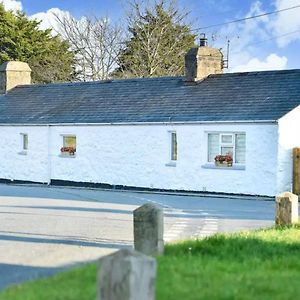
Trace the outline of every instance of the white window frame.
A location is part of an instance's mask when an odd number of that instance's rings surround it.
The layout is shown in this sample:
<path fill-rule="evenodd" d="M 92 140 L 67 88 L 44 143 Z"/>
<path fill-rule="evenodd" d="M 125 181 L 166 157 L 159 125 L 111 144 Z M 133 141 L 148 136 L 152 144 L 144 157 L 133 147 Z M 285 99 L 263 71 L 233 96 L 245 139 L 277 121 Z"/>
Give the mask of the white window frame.
<path fill-rule="evenodd" d="M 219 154 L 223 153 L 222 152 L 222 148 L 225 147 L 232 147 L 233 149 L 232 158 L 234 163 L 235 161 L 235 137 L 236 133 L 226 133 L 220 132 L 219 135 Z M 229 143 L 222 142 L 222 137 L 224 136 L 231 136 L 233 142 Z M 225 155 L 224 153 L 223 155 Z"/>
<path fill-rule="evenodd" d="M 72 158 L 76 157 L 77 149 L 77 135 L 75 134 L 61 134 L 61 139 L 62 137 L 60 149 L 67 146 L 64 145 L 64 138 L 67 137 L 75 137 L 76 143 L 76 151 L 72 156 L 71 154 L 66 152 L 61 152 L 60 150 L 60 156 L 63 157 L 72 157 Z"/>
<path fill-rule="evenodd" d="M 208 131 L 210 132 L 206 132 L 206 161 L 208 164 L 212 164 L 215 162 L 209 161 L 208 136 L 210 134 L 218 134 L 219 136 L 219 154 L 221 154 L 222 147 L 233 147 L 233 152 L 232 156 L 234 165 L 243 166 L 247 165 L 246 164 L 246 156 L 245 159 L 245 163 L 239 163 L 235 162 L 236 150 L 236 135 L 239 134 L 244 134 L 246 137 L 246 132 L 242 131 L 238 132 L 230 131 L 231 132 L 221 131 Z M 232 143 L 226 143 L 222 142 L 222 136 L 224 136 L 225 135 L 231 135 L 232 137 Z M 245 151 L 245 157 L 246 155 L 246 149 Z"/>
<path fill-rule="evenodd" d="M 29 147 L 29 137 L 28 133 L 20 133 L 20 140 L 21 150 L 20 154 L 27 154 Z M 27 137 L 27 146 L 25 149 L 24 145 L 25 147 L 25 137 Z"/>
<path fill-rule="evenodd" d="M 178 159 L 178 145 L 177 132 L 175 131 L 169 131 L 170 143 L 170 161 L 174 163 L 176 163 Z M 173 134 L 175 134 L 176 138 L 176 159 L 172 159 L 174 158 L 173 156 L 175 148 L 174 150 L 173 145 L 174 147 L 173 140 Z"/>
<path fill-rule="evenodd" d="M 167 142 L 168 140 L 167 147 L 168 151 L 167 152 L 166 158 L 167 162 L 165 165 L 165 166 L 170 167 L 176 167 L 176 164 L 178 160 L 178 136 L 176 130 L 168 130 L 167 133 Z M 176 135 L 177 150 L 176 153 L 176 160 L 173 159 L 173 137 L 172 139 L 174 132 Z"/>

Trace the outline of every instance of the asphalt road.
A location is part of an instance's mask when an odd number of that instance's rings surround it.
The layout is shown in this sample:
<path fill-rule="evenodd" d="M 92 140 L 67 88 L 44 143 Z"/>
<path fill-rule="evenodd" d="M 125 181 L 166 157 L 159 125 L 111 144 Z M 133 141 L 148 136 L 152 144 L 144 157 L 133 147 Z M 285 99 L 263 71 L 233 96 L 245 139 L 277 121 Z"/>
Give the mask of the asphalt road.
<path fill-rule="evenodd" d="M 151 193 L 144 193 L 71 188 L 58 188 L 42 186 L 32 186 L 0 185 L 0 290 L 10 285 L 41 276 L 47 276 L 76 264 L 97 259 L 102 256 L 124 247 L 132 247 L 133 241 L 133 232 L 132 211 L 139 206 L 147 202 L 156 203 L 164 208 L 165 218 L 165 231 L 164 238 L 166 242 L 170 242 L 186 238 L 198 238 L 220 232 L 234 231 L 272 226 L 274 218 L 274 201 L 267 201 L 248 198 L 226 198 L 206 196 L 182 195 L 167 195 Z"/>

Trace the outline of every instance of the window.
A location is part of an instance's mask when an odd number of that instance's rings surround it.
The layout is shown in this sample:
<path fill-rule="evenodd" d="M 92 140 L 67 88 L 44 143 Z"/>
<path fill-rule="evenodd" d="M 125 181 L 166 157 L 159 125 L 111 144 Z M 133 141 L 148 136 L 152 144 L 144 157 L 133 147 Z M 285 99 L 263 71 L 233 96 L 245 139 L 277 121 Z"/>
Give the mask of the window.
<path fill-rule="evenodd" d="M 176 132 L 170 132 L 171 140 L 171 161 L 177 161 L 177 136 Z"/>
<path fill-rule="evenodd" d="M 28 134 L 22 133 L 21 134 L 21 143 L 22 143 L 21 145 L 22 151 L 27 151 L 28 149 Z"/>
<path fill-rule="evenodd" d="M 63 147 L 61 149 L 61 154 L 64 155 L 75 155 L 76 149 L 76 136 L 72 135 L 63 135 Z"/>
<path fill-rule="evenodd" d="M 245 133 L 208 133 L 208 162 L 214 162 L 217 155 L 224 155 L 228 154 L 232 156 L 234 163 L 243 164 L 245 163 L 246 147 L 246 137 Z"/>

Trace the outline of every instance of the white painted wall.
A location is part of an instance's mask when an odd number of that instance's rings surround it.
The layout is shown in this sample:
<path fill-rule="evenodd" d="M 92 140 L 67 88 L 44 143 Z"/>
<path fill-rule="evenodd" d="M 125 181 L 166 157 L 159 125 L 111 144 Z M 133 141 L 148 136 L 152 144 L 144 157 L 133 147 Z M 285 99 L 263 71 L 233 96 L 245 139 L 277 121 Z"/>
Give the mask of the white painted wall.
<path fill-rule="evenodd" d="M 0 143 L 0 179 L 21 180 L 39 182 L 47 182 L 48 178 L 47 170 L 48 166 L 48 150 L 47 127 L 7 127 L 1 126 L 0 129 L 1 136 Z M 22 140 L 21 133 L 27 133 L 29 136 L 29 151 L 26 153 L 22 153 Z"/>
<path fill-rule="evenodd" d="M 48 132 L 47 126 L 31 127 L 0 127 L 2 139 L 0 143 L 0 152 L 2 160 L 0 171 L 0 178 L 48 182 L 49 178 L 82 182 L 106 183 L 114 185 L 121 185 L 165 189 L 173 189 L 233 193 L 268 195 L 273 196 L 277 191 L 277 139 L 278 129 L 276 124 L 228 124 L 226 125 L 155 125 L 62 126 L 51 126 Z M 207 163 L 207 133 L 212 131 L 225 132 L 246 132 L 246 170 L 218 169 L 206 169 L 201 167 Z M 77 148 L 76 157 L 60 157 L 60 150 L 62 143 L 62 134 L 74 134 L 77 138 Z M 178 160 L 175 167 L 166 166 L 170 161 L 170 130 L 177 132 L 178 144 Z M 20 133 L 29 133 L 29 149 L 27 155 L 19 155 L 21 148 Z M 48 146 L 48 134 L 50 142 Z"/>
<path fill-rule="evenodd" d="M 277 193 L 280 193 L 286 191 L 292 191 L 292 174 L 293 170 L 292 159 L 292 149 L 296 147 L 300 147 L 300 106 L 299 106 L 293 110 L 280 119 L 278 123 L 278 163 L 278 180 L 277 184 L 278 188 Z"/>

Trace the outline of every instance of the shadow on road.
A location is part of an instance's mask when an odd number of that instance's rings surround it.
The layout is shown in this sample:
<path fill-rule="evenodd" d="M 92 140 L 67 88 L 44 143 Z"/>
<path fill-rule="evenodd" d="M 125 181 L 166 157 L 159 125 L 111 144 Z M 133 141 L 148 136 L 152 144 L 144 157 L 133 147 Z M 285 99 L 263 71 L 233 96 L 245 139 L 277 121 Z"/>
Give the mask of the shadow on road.
<path fill-rule="evenodd" d="M 106 248 L 113 249 L 117 249 L 131 247 L 132 243 L 127 241 L 115 242 L 112 240 L 104 240 L 98 239 L 94 241 L 88 241 L 80 239 L 69 239 L 67 238 L 63 239 L 58 236 L 58 238 L 50 238 L 31 236 L 23 236 L 0 234 L 0 241 L 7 241 L 26 242 L 31 243 L 50 244 L 54 244 L 71 245 L 75 246 L 94 247 Z M 21 234 L 27 234 L 22 232 Z"/>
<path fill-rule="evenodd" d="M 59 267 L 41 267 L 21 265 L 7 264 L 0 263 L 0 291 L 12 285 L 21 283 L 25 281 L 31 280 L 42 277 L 47 277 L 53 275 L 58 272 L 70 269 L 75 265 L 70 265 Z"/>

